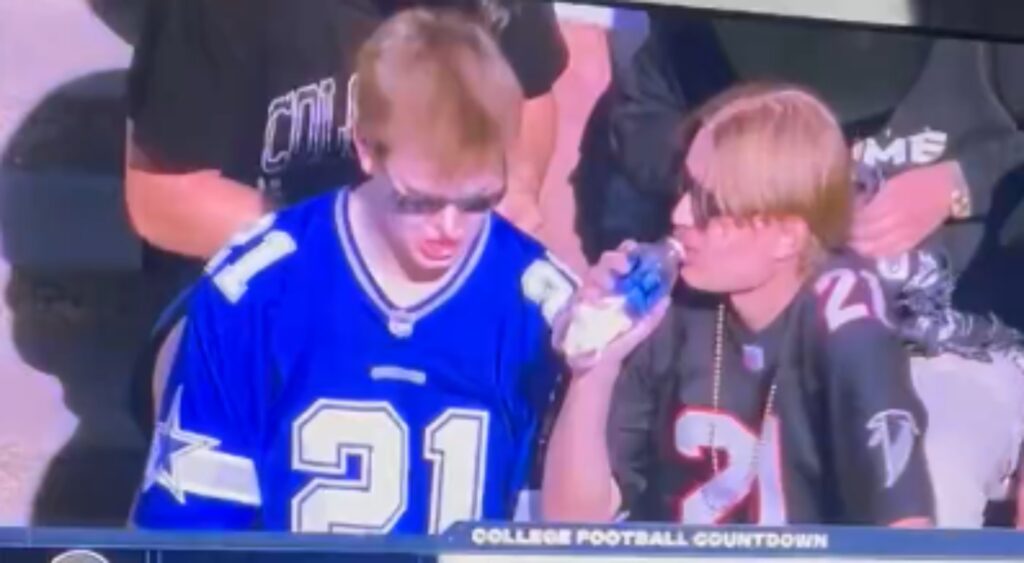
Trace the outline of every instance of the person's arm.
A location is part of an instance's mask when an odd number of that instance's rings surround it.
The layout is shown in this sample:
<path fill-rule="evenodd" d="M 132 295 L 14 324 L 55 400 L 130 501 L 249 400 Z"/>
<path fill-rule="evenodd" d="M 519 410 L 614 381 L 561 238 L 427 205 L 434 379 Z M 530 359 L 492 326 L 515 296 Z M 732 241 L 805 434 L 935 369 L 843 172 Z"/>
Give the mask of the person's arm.
<path fill-rule="evenodd" d="M 266 378 L 268 344 L 264 337 L 265 322 L 258 306 L 244 299 L 234 302 L 224 290 L 231 287 L 227 279 L 219 280 L 215 272 L 200 282 L 193 293 L 179 344 L 172 363 L 142 485 L 131 518 L 133 527 L 155 529 L 245 529 L 253 526 L 262 503 L 258 474 L 262 395 L 256 387 Z"/>
<path fill-rule="evenodd" d="M 570 365 L 573 373 L 550 439 L 545 462 L 542 495 L 542 511 L 545 519 L 552 521 L 595 522 L 610 521 L 640 494 L 643 484 L 643 461 L 647 436 L 644 429 L 649 427 L 655 399 L 648 384 L 651 379 L 650 344 L 641 344 L 661 323 L 670 304 L 666 297 L 652 312 L 607 346 L 593 363 Z M 628 270 L 627 254 L 632 243 L 626 242 L 619 250 L 607 253 L 591 271 L 578 294 L 578 303 L 597 302 L 610 291 L 616 278 Z M 556 330 L 556 340 L 562 338 L 572 309 L 560 320 L 561 330 Z"/>
<path fill-rule="evenodd" d="M 545 519 L 551 521 L 582 522 L 607 522 L 613 519 L 621 503 L 621 493 L 613 477 L 606 433 L 601 430 L 607 425 L 613 390 L 621 367 L 616 363 L 604 363 L 583 376 L 573 376 L 549 441 L 545 466 L 542 495 L 542 510 Z"/>
<path fill-rule="evenodd" d="M 239 9 L 239 3 L 208 0 L 149 2 L 140 42 L 136 49 L 129 74 L 129 124 L 127 132 L 125 194 L 129 217 L 140 235 L 156 246 L 190 256 L 207 257 L 224 245 L 230 235 L 260 216 L 265 205 L 255 190 L 225 177 L 221 170 L 234 141 L 233 134 L 250 115 L 243 114 L 244 101 L 258 86 L 254 76 L 258 54 L 259 10 Z"/>
<path fill-rule="evenodd" d="M 539 207 L 540 194 L 554 150 L 557 135 L 558 111 L 553 92 L 549 91 L 542 95 L 526 100 L 523 109 L 519 138 L 511 153 L 509 164 L 509 191 L 498 210 L 524 230 L 532 232 L 539 227 L 542 219 Z"/>
<path fill-rule="evenodd" d="M 553 6 L 549 4 L 516 2 L 509 5 L 507 20 L 498 24 L 497 38 L 522 87 L 526 101 L 523 110 L 519 141 L 513 149 L 509 164 L 509 193 L 499 210 L 525 230 L 535 230 L 540 224 L 539 196 L 554 150 L 557 133 L 558 111 L 551 88 L 568 65 L 568 51 L 558 27 Z"/>
<path fill-rule="evenodd" d="M 207 259 L 225 245 L 231 236 L 257 220 L 270 209 L 267 203 L 255 189 L 225 177 L 217 169 L 204 169 L 173 173 L 156 171 L 133 143 L 129 124 L 128 155 L 125 176 L 126 203 L 130 220 L 137 233 L 154 246 L 183 255 Z"/>
<path fill-rule="evenodd" d="M 1024 50 L 1016 46 L 978 45 L 960 41 L 938 41 L 933 49 L 933 64 L 945 62 L 945 54 L 964 49 L 977 56 L 978 64 L 987 64 L 993 90 L 1005 113 L 990 116 L 991 126 L 978 128 L 971 136 L 952 148 L 944 160 L 925 166 L 909 169 L 888 180 L 886 188 L 859 213 L 855 224 L 852 245 L 862 254 L 873 257 L 888 257 L 898 255 L 918 245 L 949 220 L 996 220 L 989 224 L 1000 224 L 1004 245 L 1019 232 L 1024 232 L 1024 219 L 1003 221 L 1008 213 L 1003 209 L 992 210 L 994 198 L 1006 196 L 1004 188 L 1016 189 L 1024 161 L 1024 133 L 1020 129 L 1024 111 L 1024 82 L 1015 77 L 1017 68 L 1024 62 Z M 1007 201 L 1019 204 L 1017 197 L 1008 197 Z M 1024 217 L 1024 211 L 1017 211 L 1018 217 Z"/>
<path fill-rule="evenodd" d="M 850 523 L 904 527 L 930 526 L 935 516 L 932 485 L 923 450 L 923 437 L 926 430 L 925 411 L 912 386 L 908 357 L 896 333 L 871 313 L 873 301 L 870 284 L 861 279 L 851 287 L 835 278 L 831 283 L 819 282 L 818 289 L 828 304 L 841 302 L 841 307 L 817 307 L 824 312 L 823 327 L 825 387 L 834 469 L 845 520 Z M 853 270 L 840 270 L 838 276 L 859 280 Z"/>
<path fill-rule="evenodd" d="M 527 322 L 523 324 L 523 356 L 514 360 L 523 395 L 517 397 L 511 418 L 519 449 L 514 456 L 515 463 L 509 496 L 519 498 L 514 517 L 517 521 L 534 521 L 540 519 L 539 494 L 543 477 L 543 463 L 552 426 L 560 401 L 563 377 L 566 371 L 564 363 L 552 344 L 552 322 L 568 306 L 578 286 L 578 279 L 548 254 L 535 259 L 524 271 L 518 282 L 526 309 Z"/>

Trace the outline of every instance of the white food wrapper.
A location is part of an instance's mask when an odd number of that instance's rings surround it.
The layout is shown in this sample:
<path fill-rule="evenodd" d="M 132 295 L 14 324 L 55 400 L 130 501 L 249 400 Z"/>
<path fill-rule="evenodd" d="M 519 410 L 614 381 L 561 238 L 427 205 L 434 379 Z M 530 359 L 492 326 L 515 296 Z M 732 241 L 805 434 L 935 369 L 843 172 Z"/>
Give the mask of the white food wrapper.
<path fill-rule="evenodd" d="M 616 338 L 630 328 L 634 322 L 626 312 L 626 299 L 622 295 L 607 298 L 597 305 L 583 303 L 577 306 L 563 342 L 563 351 L 569 359 L 581 358 L 598 353 Z"/>

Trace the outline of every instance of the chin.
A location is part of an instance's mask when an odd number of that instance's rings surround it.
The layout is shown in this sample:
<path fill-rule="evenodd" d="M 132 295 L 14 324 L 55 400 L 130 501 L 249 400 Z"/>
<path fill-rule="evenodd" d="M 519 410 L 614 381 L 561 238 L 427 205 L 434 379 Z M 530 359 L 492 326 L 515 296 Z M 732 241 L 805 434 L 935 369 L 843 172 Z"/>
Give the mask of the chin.
<path fill-rule="evenodd" d="M 695 273 L 691 267 L 685 267 L 680 270 L 679 276 L 687 286 L 700 291 L 708 291 L 710 290 L 705 282 L 707 281 L 700 276 L 699 273 Z"/>
<path fill-rule="evenodd" d="M 426 256 L 419 253 L 415 253 L 413 262 L 416 269 L 424 274 L 431 275 L 439 275 L 451 268 L 455 261 L 454 257 L 442 259 L 437 259 Z"/>
<path fill-rule="evenodd" d="M 716 280 L 714 277 L 704 276 L 685 267 L 681 272 L 680 276 L 687 286 L 698 291 L 708 293 L 729 293 L 732 289 L 731 284 L 726 283 L 721 280 Z"/>

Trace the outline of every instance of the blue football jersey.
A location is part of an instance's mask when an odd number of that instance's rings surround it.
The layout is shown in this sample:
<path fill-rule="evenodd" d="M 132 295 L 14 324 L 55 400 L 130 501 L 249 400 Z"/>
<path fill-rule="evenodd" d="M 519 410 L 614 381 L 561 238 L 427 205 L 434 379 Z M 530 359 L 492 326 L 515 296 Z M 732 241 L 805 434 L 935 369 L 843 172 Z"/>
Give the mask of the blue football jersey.
<path fill-rule="evenodd" d="M 435 533 L 460 520 L 510 518 L 533 461 L 539 430 L 554 389 L 560 366 L 550 346 L 550 321 L 574 292 L 574 279 L 533 240 L 493 213 L 462 258 L 432 295 L 413 307 L 398 308 L 388 298 L 365 263 L 348 221 L 348 190 L 342 190 L 267 217 L 213 258 L 192 294 L 182 335 L 168 376 L 144 482 L 132 516 L 136 526 L 150 528 L 240 528 L 365 534 Z"/>

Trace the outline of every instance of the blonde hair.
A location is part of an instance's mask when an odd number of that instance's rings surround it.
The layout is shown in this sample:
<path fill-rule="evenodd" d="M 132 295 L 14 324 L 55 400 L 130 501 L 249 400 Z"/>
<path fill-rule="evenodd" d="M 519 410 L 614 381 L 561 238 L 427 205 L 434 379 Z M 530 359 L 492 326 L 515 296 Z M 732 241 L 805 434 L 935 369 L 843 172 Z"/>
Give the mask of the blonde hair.
<path fill-rule="evenodd" d="M 732 88 L 714 98 L 701 108 L 688 128 L 691 135 L 707 135 L 713 149 L 707 167 L 702 170 L 701 182 L 709 187 L 718 206 L 724 215 L 743 218 L 757 215 L 772 217 L 797 217 L 806 222 L 813 239 L 808 258 L 814 258 L 825 250 L 838 250 L 847 243 L 854 205 L 850 151 L 835 116 L 821 100 L 807 90 L 792 85 L 757 83 Z"/>
<path fill-rule="evenodd" d="M 416 8 L 398 13 L 383 24 L 360 49 L 356 66 L 355 123 L 357 135 L 375 158 L 384 159 L 396 143 L 412 143 L 426 154 L 442 176 L 451 177 L 506 152 L 517 136 L 524 95 L 516 77 L 491 34 L 479 21 L 457 11 Z"/>

